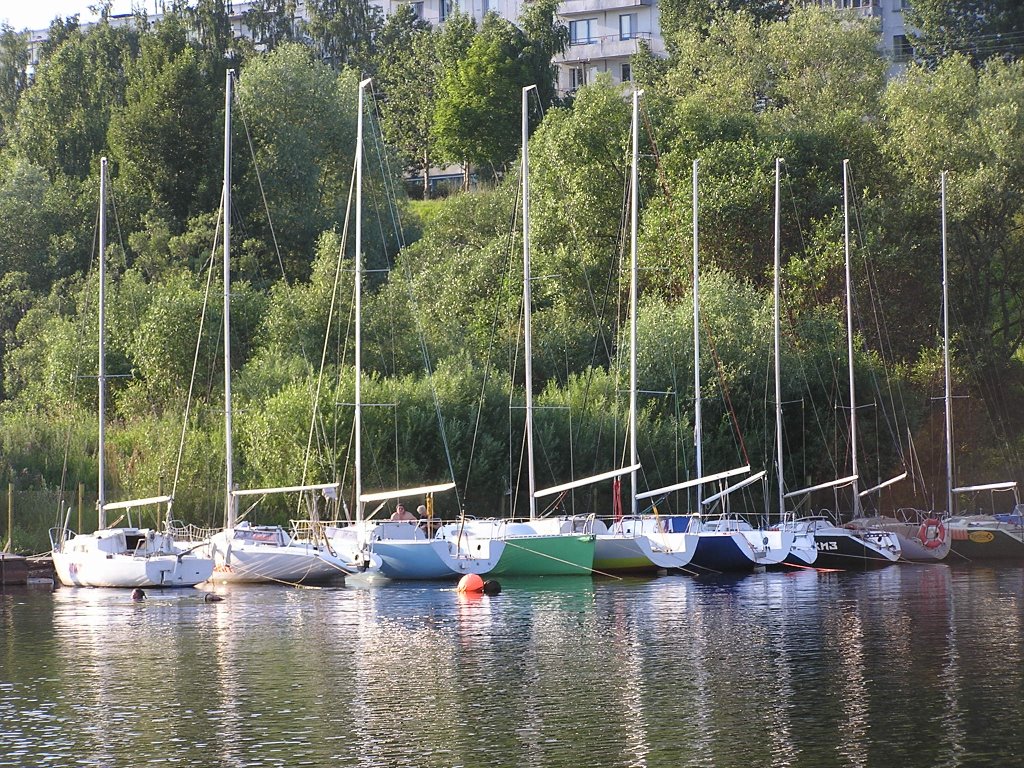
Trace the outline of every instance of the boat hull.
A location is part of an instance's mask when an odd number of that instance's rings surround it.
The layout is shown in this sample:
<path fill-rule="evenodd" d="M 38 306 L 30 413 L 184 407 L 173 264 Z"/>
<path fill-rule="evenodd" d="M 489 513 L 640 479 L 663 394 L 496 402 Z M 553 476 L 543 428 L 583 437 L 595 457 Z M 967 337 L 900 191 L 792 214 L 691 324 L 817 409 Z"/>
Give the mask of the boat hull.
<path fill-rule="evenodd" d="M 504 549 L 496 566 L 490 571 L 488 575 L 509 577 L 524 576 L 573 575 L 590 575 L 593 570 L 595 551 L 595 536 L 591 534 L 537 534 L 533 535 L 511 536 L 504 539 Z"/>
<path fill-rule="evenodd" d="M 308 543 L 294 542 L 279 528 L 273 526 L 250 528 L 240 526 L 235 529 L 227 529 L 214 535 L 195 550 L 212 558 L 214 565 L 210 581 L 218 583 L 322 583 L 343 576 L 349 569 L 343 561 L 323 548 Z M 265 534 L 266 540 L 260 540 L 260 534 Z"/>
<path fill-rule="evenodd" d="M 100 558 L 56 552 L 52 554 L 55 571 L 62 585 L 69 586 L 124 588 L 164 587 L 191 587 L 208 580 L 213 572 L 213 564 L 210 559 L 186 556 L 165 555 L 151 556 L 115 555 Z"/>
<path fill-rule="evenodd" d="M 1024 561 L 1024 527 L 985 517 L 972 518 L 968 516 L 954 519 L 950 521 L 952 561 L 996 560 L 1001 561 Z"/>
<path fill-rule="evenodd" d="M 899 549 L 897 545 L 895 552 L 891 549 L 881 547 L 872 539 L 859 532 L 836 528 L 830 531 L 815 531 L 817 553 L 815 567 L 824 569 L 847 570 L 865 570 L 887 566 L 899 560 Z M 894 534 L 890 534 L 894 541 L 898 541 Z"/>

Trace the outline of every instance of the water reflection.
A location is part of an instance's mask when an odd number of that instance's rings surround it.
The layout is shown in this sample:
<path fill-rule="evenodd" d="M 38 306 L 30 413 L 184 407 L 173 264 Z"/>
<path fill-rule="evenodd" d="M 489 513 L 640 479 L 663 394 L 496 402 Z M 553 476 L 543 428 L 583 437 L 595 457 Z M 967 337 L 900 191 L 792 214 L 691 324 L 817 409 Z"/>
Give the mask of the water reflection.
<path fill-rule="evenodd" d="M 860 574 L 766 573 L 731 579 L 671 577 L 626 580 L 548 579 L 507 583 L 500 596 L 465 595 L 440 585 L 404 584 L 318 589 L 234 585 L 218 588 L 224 602 L 205 603 L 199 590 L 150 591 L 148 601 L 134 604 L 124 591 L 74 589 L 0 596 L 0 765 L 191 765 L 202 766 L 355 765 L 364 766 L 909 766 L 1021 764 L 1015 723 L 1024 712 L 1023 573 L 1020 569 L 953 568 L 932 565 L 896 567 Z"/>

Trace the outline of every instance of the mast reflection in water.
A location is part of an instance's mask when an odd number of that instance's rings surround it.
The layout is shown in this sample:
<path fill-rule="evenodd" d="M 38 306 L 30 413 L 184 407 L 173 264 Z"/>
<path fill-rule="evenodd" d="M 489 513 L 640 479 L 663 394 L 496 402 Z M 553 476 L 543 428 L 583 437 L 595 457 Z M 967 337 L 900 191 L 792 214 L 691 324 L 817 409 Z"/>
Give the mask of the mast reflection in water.
<path fill-rule="evenodd" d="M 132 602 L 128 592 L 98 589 L 22 590 L 0 594 L 0 765 L 385 766 L 1024 766 L 1024 676 L 1021 568 L 897 566 L 866 573 L 764 573 L 729 579 L 666 577 L 623 581 L 550 578 L 507 582 L 500 596 L 467 596 L 433 583 L 295 590 L 271 585 L 222 588 L 223 602 L 206 603 L 200 590 L 150 591 L 144 602 Z"/>

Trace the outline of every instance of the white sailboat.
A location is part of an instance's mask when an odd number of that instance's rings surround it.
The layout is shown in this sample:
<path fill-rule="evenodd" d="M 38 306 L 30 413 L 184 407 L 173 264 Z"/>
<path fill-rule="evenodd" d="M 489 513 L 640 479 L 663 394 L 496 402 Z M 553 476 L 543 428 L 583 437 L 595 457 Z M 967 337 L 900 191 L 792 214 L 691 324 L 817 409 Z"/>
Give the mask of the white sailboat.
<path fill-rule="evenodd" d="M 685 569 L 691 559 L 695 542 L 695 535 L 685 532 L 675 534 L 662 529 L 657 519 L 645 517 L 638 513 L 637 498 L 638 470 L 640 466 L 637 441 L 637 321 L 638 299 L 639 136 L 639 99 L 643 92 L 635 90 L 632 101 L 631 142 L 630 290 L 629 312 L 630 316 L 629 425 L 630 473 L 630 514 L 607 524 L 599 520 L 594 520 L 595 544 L 594 567 L 599 572 L 635 572 L 656 569 Z"/>
<path fill-rule="evenodd" d="M 438 536 L 459 536 L 470 552 L 502 541 L 504 548 L 498 562 L 488 573 L 492 575 L 516 576 L 567 575 L 591 575 L 595 551 L 595 540 L 592 517 L 537 516 L 537 499 L 619 476 L 637 468 L 630 467 L 540 490 L 536 490 L 534 451 L 531 312 L 532 313 L 529 216 L 528 96 L 537 86 L 523 87 L 521 117 L 522 148 L 523 306 L 525 380 L 524 385 L 529 517 L 525 519 L 487 520 L 464 520 L 444 526 Z"/>
<path fill-rule="evenodd" d="M 201 541 L 198 549 L 214 559 L 212 582 L 281 583 L 287 584 L 321 582 L 342 575 L 351 568 L 324 544 L 299 539 L 279 525 L 254 525 L 238 519 L 238 503 L 240 497 L 290 493 L 315 493 L 338 489 L 338 483 L 330 483 L 256 489 L 237 489 L 234 482 L 231 377 L 230 304 L 231 192 L 231 116 L 234 70 L 228 70 L 226 78 L 224 150 L 223 222 L 224 228 L 223 255 L 223 294 L 226 500 L 225 527 Z"/>
<path fill-rule="evenodd" d="M 105 216 L 107 160 L 104 156 L 100 163 L 98 370 L 98 525 L 94 534 L 77 534 L 69 530 L 66 516 L 63 526 L 50 531 L 53 564 L 59 580 L 66 586 L 117 587 L 191 587 L 208 579 L 213 570 L 213 560 L 177 547 L 169 533 L 131 526 L 131 509 L 172 502 L 169 495 L 107 504 L 105 492 L 105 417 L 106 395 L 105 344 L 106 224 Z M 129 516 L 129 527 L 107 528 L 107 511 L 122 510 Z"/>
<path fill-rule="evenodd" d="M 710 572 L 741 572 L 782 562 L 789 552 L 794 537 L 790 531 L 756 529 L 744 520 L 726 514 L 707 520 L 699 510 L 696 515 L 644 516 L 633 523 L 634 529 L 646 534 L 651 543 L 652 559 L 662 567 L 673 568 L 688 567 L 692 570 Z M 694 425 L 695 441 L 696 478 L 636 495 L 637 500 L 664 496 L 669 493 L 692 488 L 697 492 L 697 510 L 726 500 L 730 494 L 763 479 L 765 472 L 758 472 L 704 499 L 702 491 L 705 486 L 750 473 L 749 465 L 704 476 L 700 363 L 698 183 L 699 161 L 694 160 L 693 167 L 693 292 L 695 419 Z M 683 566 L 671 564 L 674 559 L 686 559 Z"/>
<path fill-rule="evenodd" d="M 454 482 L 364 494 L 362 470 L 362 277 L 364 268 L 362 242 L 362 197 L 364 141 L 364 97 L 372 79 L 365 79 L 359 84 L 355 170 L 355 265 L 354 308 L 355 321 L 354 366 L 354 448 L 356 509 L 355 520 L 352 524 L 334 523 L 326 526 L 326 534 L 333 548 L 363 576 L 403 580 L 449 579 L 467 573 L 486 573 L 495 567 L 505 546 L 501 540 L 480 541 L 472 550 L 462 532 L 441 526 L 436 535 L 429 538 L 417 521 L 377 520 L 366 517 L 367 505 L 406 498 L 422 498 L 453 489 Z"/>
<path fill-rule="evenodd" d="M 892 563 L 899 559 L 901 551 L 899 540 L 895 533 L 877 528 L 854 528 L 842 526 L 823 516 L 806 516 L 798 519 L 795 524 L 803 527 L 814 535 L 817 549 L 816 567 L 843 570 L 879 567 Z M 852 305 L 852 277 L 850 251 L 848 195 L 848 160 L 844 160 L 844 239 L 846 290 L 847 352 L 849 390 L 851 461 L 851 475 L 831 481 L 785 494 L 785 499 L 829 488 L 850 486 L 852 491 L 852 520 L 862 519 L 860 498 L 905 478 L 905 473 L 863 491 L 859 488 L 856 417 L 856 395 L 854 373 Z"/>

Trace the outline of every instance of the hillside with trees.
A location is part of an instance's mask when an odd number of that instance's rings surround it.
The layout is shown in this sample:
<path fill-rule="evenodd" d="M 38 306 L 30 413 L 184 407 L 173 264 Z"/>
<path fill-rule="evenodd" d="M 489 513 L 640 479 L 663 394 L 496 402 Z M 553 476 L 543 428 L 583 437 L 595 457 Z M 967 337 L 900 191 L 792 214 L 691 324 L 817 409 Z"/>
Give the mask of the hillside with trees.
<path fill-rule="evenodd" d="M 439 513 L 490 516 L 524 509 L 521 182 L 518 172 L 520 89 L 538 84 L 530 115 L 532 286 L 539 487 L 622 466 L 628 453 L 629 92 L 602 79 L 570 95 L 556 93 L 551 58 L 568 43 L 550 0 L 531 4 L 516 24 L 489 14 L 479 26 L 457 13 L 436 30 L 404 10 L 384 20 L 362 1 L 317 0 L 311 22 L 296 22 L 288 3 L 266 1 L 249 21 L 257 40 L 232 40 L 223 0 L 201 0 L 125 27 L 55 19 L 41 64 L 30 73 L 25 38 L 7 27 L 0 32 L 0 477 L 14 488 L 16 549 L 37 550 L 60 515 L 82 508 L 86 530 L 95 522 L 98 168 L 101 155 L 111 161 L 108 258 L 108 495 L 113 499 L 175 490 L 174 516 L 197 524 L 219 524 L 224 507 L 223 368 L 220 256 L 225 72 L 238 71 L 233 140 L 231 324 L 237 482 L 248 487 L 292 485 L 305 476 L 342 482 L 342 515 L 353 508 L 353 191 L 358 82 L 374 77 L 365 118 L 363 365 L 365 487 L 375 489 L 454 481 L 458 490 L 437 500 Z M 1024 478 L 1024 228 L 1024 64 L 1002 48 L 995 56 L 940 41 L 931 5 L 921 2 L 922 60 L 891 80 L 870 21 L 812 9 L 762 3 L 665 4 L 667 60 L 639 54 L 632 69 L 643 94 L 640 209 L 639 427 L 644 489 L 694 477 L 691 167 L 699 159 L 704 466 L 710 472 L 746 463 L 773 476 L 772 285 L 775 159 L 782 156 L 783 405 L 787 487 L 795 488 L 849 474 L 841 162 L 851 160 L 859 446 L 863 488 L 907 469 L 911 478 L 864 502 L 884 509 L 944 505 L 939 174 L 947 169 L 956 471 L 964 483 Z M 461 165 L 473 187 L 425 201 L 433 167 Z M 611 514 L 610 483 L 557 500 L 566 510 Z M 293 502 L 266 500 L 254 516 L 281 522 L 303 513 Z M 771 486 L 756 487 L 733 508 L 758 513 L 775 498 Z M 849 509 L 842 492 L 809 500 L 816 507 Z M 661 501 L 663 510 L 688 510 L 693 499 L 679 493 Z"/>

